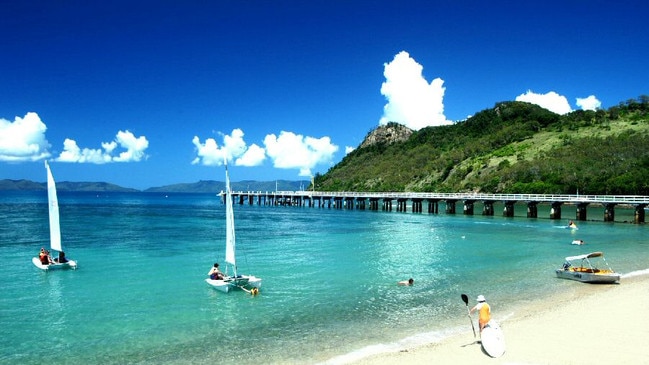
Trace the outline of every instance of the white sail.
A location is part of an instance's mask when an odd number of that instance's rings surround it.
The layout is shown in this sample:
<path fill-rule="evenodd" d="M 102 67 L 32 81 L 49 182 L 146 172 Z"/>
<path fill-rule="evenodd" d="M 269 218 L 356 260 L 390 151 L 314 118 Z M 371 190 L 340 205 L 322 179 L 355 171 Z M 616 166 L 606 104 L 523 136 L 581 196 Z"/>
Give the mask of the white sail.
<path fill-rule="evenodd" d="M 227 160 L 225 161 L 226 179 L 225 204 L 226 204 L 226 242 L 225 261 L 233 266 L 234 272 L 235 277 L 236 275 L 235 244 L 236 246 L 234 220 L 232 196 L 231 192 L 229 176 L 227 168 Z"/>
<path fill-rule="evenodd" d="M 49 217 L 50 239 L 50 246 L 52 250 L 58 251 L 62 251 L 60 227 L 59 216 L 59 210 L 58 201 L 55 183 L 47 161 L 45 161 L 45 165 L 47 172 L 47 185 L 48 195 Z"/>

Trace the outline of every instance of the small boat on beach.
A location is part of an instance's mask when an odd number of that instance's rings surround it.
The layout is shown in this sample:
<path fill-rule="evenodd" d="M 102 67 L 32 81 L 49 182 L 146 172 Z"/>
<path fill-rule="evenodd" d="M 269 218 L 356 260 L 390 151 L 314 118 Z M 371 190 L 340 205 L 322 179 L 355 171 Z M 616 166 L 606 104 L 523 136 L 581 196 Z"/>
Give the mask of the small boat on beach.
<path fill-rule="evenodd" d="M 232 289 L 240 289 L 253 294 L 257 293 L 262 283 L 262 279 L 251 275 L 244 275 L 238 274 L 237 270 L 235 254 L 236 246 L 232 195 L 227 167 L 227 159 L 224 164 L 226 173 L 226 190 L 224 194 L 225 198 L 226 218 L 226 239 L 225 258 L 226 266 L 225 273 L 221 274 L 217 277 L 204 279 L 208 284 L 222 292 L 228 292 Z"/>
<path fill-rule="evenodd" d="M 66 259 L 62 248 L 60 226 L 58 201 L 56 187 L 54 179 L 47 161 L 45 161 L 45 165 L 47 173 L 47 181 L 49 216 L 50 242 L 50 246 L 51 250 L 59 252 L 56 258 L 52 259 L 48 252 L 41 248 L 40 256 L 32 258 L 33 264 L 40 269 L 45 270 L 77 268 L 77 263 L 73 260 Z"/>
<path fill-rule="evenodd" d="M 562 268 L 555 270 L 557 277 L 589 283 L 615 283 L 620 281 L 620 274 L 612 270 L 606 261 L 602 252 L 591 252 L 593 253 L 566 257 Z M 604 268 L 600 268 L 603 264 Z"/>

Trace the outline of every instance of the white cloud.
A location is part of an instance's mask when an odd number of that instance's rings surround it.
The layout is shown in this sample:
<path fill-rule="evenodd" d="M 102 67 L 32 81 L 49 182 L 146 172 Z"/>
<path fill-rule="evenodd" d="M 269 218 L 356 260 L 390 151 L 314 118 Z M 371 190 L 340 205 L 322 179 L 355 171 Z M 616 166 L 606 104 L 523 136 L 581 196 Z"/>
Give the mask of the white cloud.
<path fill-rule="evenodd" d="M 265 151 L 263 148 L 255 144 L 250 145 L 244 154 L 235 161 L 235 164 L 239 166 L 244 166 L 248 167 L 257 166 L 261 164 L 266 158 Z"/>
<path fill-rule="evenodd" d="M 87 149 L 89 148 L 80 149 L 74 140 L 66 138 L 64 142 L 64 149 L 56 160 L 60 162 L 83 163 L 90 163 L 101 164 L 110 162 L 111 157 L 109 153 L 104 153 L 104 150 L 100 149 Z"/>
<path fill-rule="evenodd" d="M 200 138 L 196 136 L 192 140 L 197 152 L 197 157 L 191 163 L 209 166 L 222 165 L 226 156 L 228 160 L 233 160 L 236 165 L 249 167 L 261 165 L 267 156 L 273 161 L 274 167 L 285 169 L 299 169 L 299 176 L 311 176 L 311 170 L 319 163 L 330 163 L 334 153 L 338 150 L 338 146 L 332 144 L 329 137 L 316 138 L 297 135 L 291 132 L 280 131 L 279 137 L 273 134 L 267 135 L 264 140 L 265 149 L 256 144 L 248 146 L 243 139 L 243 132 L 239 129 L 234 129 L 230 135 L 223 135 L 223 145 L 219 146 L 214 138 L 205 139 L 205 143 L 201 143 Z"/>
<path fill-rule="evenodd" d="M 282 131 L 278 137 L 273 134 L 267 135 L 264 140 L 267 155 L 273 160 L 274 167 L 278 168 L 291 169 L 296 168 L 300 170 L 299 176 L 312 176 L 311 170 L 319 163 L 330 163 L 334 153 L 338 150 L 338 146 L 332 144 L 329 137 L 323 137 L 318 139 L 311 137 L 305 137 L 289 132 Z"/>
<path fill-rule="evenodd" d="M 355 150 L 355 147 L 347 146 L 345 148 L 345 155 L 349 154 L 350 153 Z"/>
<path fill-rule="evenodd" d="M 41 160 L 50 156 L 48 149 L 50 145 L 45 137 L 46 126 L 41 120 L 37 113 L 29 112 L 24 118 L 16 117 L 13 122 L 0 118 L 0 161 L 9 161 L 13 162 Z"/>
<path fill-rule="evenodd" d="M 200 138 L 196 136 L 192 140 L 196 148 L 198 156 L 192 162 L 192 164 L 200 164 L 208 166 L 218 166 L 223 164 L 225 158 L 235 161 L 235 165 L 246 166 L 257 166 L 261 164 L 265 158 L 265 150 L 254 143 L 249 148 L 243 138 L 244 134 L 242 130 L 237 128 L 232 131 L 230 135 L 220 134 L 223 138 L 223 146 L 219 147 L 215 139 L 211 138 L 206 139 L 204 144 L 200 142 Z"/>
<path fill-rule="evenodd" d="M 117 144 L 127 150 L 120 153 L 118 157 L 114 157 L 112 161 L 119 162 L 136 162 L 146 158 L 145 150 L 148 148 L 148 141 L 145 136 L 135 137 L 130 131 L 120 131 L 117 133 L 116 140 Z M 115 148 L 114 142 L 111 147 L 109 154 Z"/>
<path fill-rule="evenodd" d="M 101 143 L 102 147 L 101 149 L 80 148 L 75 140 L 66 138 L 64 142 L 64 149 L 56 160 L 60 162 L 83 163 L 87 163 L 102 164 L 114 162 L 136 162 L 147 158 L 145 151 L 148 147 L 148 141 L 145 136 L 136 137 L 128 130 L 118 132 L 114 141 Z M 112 156 L 118 147 L 126 151 L 120 152 L 118 156 Z"/>
<path fill-rule="evenodd" d="M 522 94 L 516 97 L 515 101 L 522 101 L 527 102 L 538 105 L 555 113 L 563 115 L 568 113 L 572 111 L 572 110 L 565 96 L 560 95 L 553 91 L 551 91 L 545 94 L 537 94 L 529 90 L 524 94 Z"/>
<path fill-rule="evenodd" d="M 244 134 L 241 129 L 234 129 L 230 135 L 226 135 L 223 137 L 224 141 L 224 147 L 227 152 L 228 150 L 228 159 L 240 156 L 244 154 L 246 150 L 246 143 L 243 139 Z"/>
<path fill-rule="evenodd" d="M 394 121 L 417 131 L 423 127 L 452 124 L 445 118 L 443 100 L 445 89 L 443 85 L 444 81 L 440 78 L 436 78 L 429 84 L 422 75 L 423 67 L 419 64 L 406 52 L 402 51 L 394 57 L 393 61 L 384 65 L 384 75 L 386 80 L 381 86 L 381 94 L 385 96 L 388 102 L 384 107 L 384 113 L 379 122 L 380 126 Z"/>
<path fill-rule="evenodd" d="M 576 98 L 576 105 L 580 107 L 583 110 L 596 110 L 601 108 L 601 101 L 600 101 L 593 95 L 591 95 L 586 98 Z"/>

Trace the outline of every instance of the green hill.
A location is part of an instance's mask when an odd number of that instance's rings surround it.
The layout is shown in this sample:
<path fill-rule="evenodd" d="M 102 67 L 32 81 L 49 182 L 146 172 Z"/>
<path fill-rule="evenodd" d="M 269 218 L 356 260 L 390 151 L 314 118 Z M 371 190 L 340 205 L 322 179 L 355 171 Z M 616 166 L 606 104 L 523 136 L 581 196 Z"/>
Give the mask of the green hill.
<path fill-rule="evenodd" d="M 324 175 L 315 175 L 316 191 L 404 191 L 513 193 L 649 195 L 649 95 L 636 99 L 631 99 L 607 110 L 587 111 L 575 111 L 565 115 L 559 115 L 532 104 L 521 102 L 502 102 L 463 121 L 450 126 L 428 127 L 414 132 L 393 122 L 369 132 L 364 142 Z"/>

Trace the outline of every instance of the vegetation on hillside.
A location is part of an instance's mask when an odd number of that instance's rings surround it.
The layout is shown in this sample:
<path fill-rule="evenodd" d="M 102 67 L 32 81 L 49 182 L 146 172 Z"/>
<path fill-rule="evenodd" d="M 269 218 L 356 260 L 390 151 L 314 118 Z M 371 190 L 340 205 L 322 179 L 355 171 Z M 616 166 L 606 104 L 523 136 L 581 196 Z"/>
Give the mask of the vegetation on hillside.
<path fill-rule="evenodd" d="M 428 127 L 415 132 L 405 141 L 381 142 L 357 148 L 325 174 L 315 176 L 315 189 L 322 191 L 407 191 L 512 193 L 649 195 L 649 96 L 642 95 L 637 99 L 630 99 L 606 110 L 588 111 L 578 110 L 565 115 L 559 115 L 533 104 L 522 102 L 500 102 L 491 109 L 484 110 L 462 122 L 447 126 Z"/>

